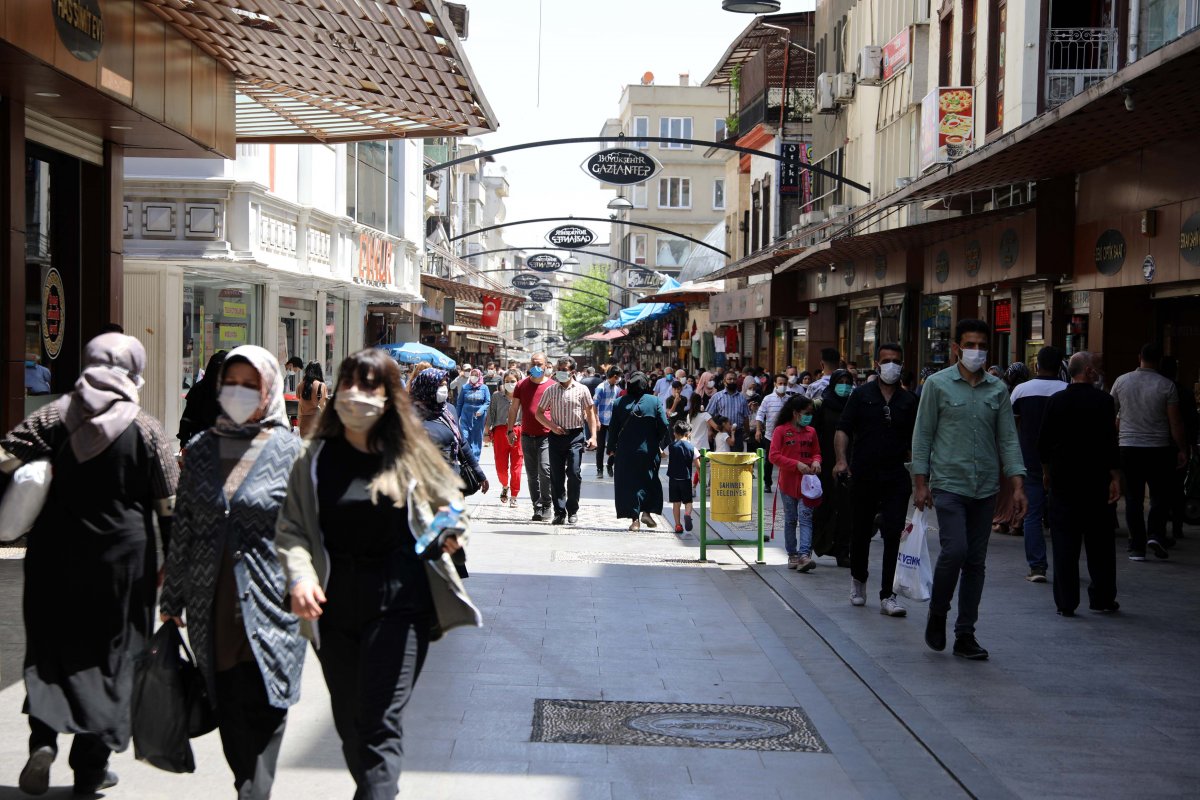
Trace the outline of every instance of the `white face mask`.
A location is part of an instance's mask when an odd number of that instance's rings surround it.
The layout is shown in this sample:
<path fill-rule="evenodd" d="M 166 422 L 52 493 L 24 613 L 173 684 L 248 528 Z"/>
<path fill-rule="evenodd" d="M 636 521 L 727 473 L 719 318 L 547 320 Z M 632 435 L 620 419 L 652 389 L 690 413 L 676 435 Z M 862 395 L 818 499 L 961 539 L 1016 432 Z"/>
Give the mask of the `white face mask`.
<path fill-rule="evenodd" d="M 515 382 L 506 382 L 503 386 L 504 391 L 509 394 L 510 394 L 514 391 L 516 386 Z"/>
<path fill-rule="evenodd" d="M 787 390 L 787 387 L 783 385 L 777 385 L 774 390 L 776 394 L 781 396 L 785 394 Z"/>
<path fill-rule="evenodd" d="M 786 378 L 789 385 L 794 385 L 798 378 L 794 375 L 790 375 Z"/>
<path fill-rule="evenodd" d="M 748 398 L 753 397 L 755 393 L 752 389 L 747 389 L 744 391 L 744 395 Z"/>
<path fill-rule="evenodd" d="M 555 377 L 556 381 L 560 383 L 568 383 L 571 379 L 571 373 L 568 371 L 557 371 Z"/>
<path fill-rule="evenodd" d="M 986 362 L 988 353 L 986 350 L 961 350 L 961 359 L 963 364 L 969 372 L 977 372 L 982 369 Z"/>
<path fill-rule="evenodd" d="M 219 394 L 219 402 L 226 415 L 237 425 L 244 424 L 258 409 L 262 401 L 260 391 L 256 389 L 238 385 L 223 385 Z"/>
<path fill-rule="evenodd" d="M 438 388 L 435 395 L 437 403 L 444 403 L 448 400 L 449 391 L 448 387 L 443 385 Z"/>
<path fill-rule="evenodd" d="M 708 388 L 711 389 L 715 388 L 717 382 L 713 381 L 709 381 L 708 384 Z"/>
<path fill-rule="evenodd" d="M 341 422 L 347 429 L 355 431 L 366 431 L 371 429 L 381 416 L 386 405 L 386 398 L 357 389 L 352 388 L 338 392 L 336 396 L 335 410 Z"/>
<path fill-rule="evenodd" d="M 887 384 L 894 384 L 900 379 L 902 370 L 902 365 L 897 363 L 886 363 L 879 365 L 879 376 L 882 381 Z"/>

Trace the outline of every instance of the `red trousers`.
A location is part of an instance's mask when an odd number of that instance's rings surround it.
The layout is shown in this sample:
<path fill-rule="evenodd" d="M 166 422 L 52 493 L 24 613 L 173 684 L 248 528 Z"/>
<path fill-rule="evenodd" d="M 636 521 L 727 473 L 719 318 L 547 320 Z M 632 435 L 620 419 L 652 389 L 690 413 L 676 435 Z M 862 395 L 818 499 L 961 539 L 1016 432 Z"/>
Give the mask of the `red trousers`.
<path fill-rule="evenodd" d="M 508 438 L 508 428 L 505 424 L 494 428 L 492 432 L 492 438 L 497 474 L 501 486 L 509 488 L 513 497 L 517 496 L 520 490 L 523 465 L 523 457 L 520 426 L 515 427 L 515 436 L 514 443 L 510 444 Z"/>

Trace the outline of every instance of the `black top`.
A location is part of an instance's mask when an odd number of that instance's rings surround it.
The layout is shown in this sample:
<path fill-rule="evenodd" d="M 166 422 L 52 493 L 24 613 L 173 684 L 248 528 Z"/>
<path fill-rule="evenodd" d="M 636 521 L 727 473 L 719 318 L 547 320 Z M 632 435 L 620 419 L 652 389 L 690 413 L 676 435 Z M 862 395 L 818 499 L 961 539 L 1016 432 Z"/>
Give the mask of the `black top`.
<path fill-rule="evenodd" d="M 1071 383 L 1067 388 L 1051 397 L 1044 412 L 1038 444 L 1038 454 L 1042 463 L 1051 466 L 1052 485 L 1054 489 L 1089 488 L 1107 484 L 1110 478 L 1109 472 L 1119 468 L 1120 458 L 1114 401 L 1109 394 L 1085 383 Z"/>
<path fill-rule="evenodd" d="M 366 557 L 388 555 L 398 550 L 410 554 L 413 567 L 423 575 L 424 571 L 415 553 L 414 538 L 410 531 L 406 509 L 397 509 L 389 498 L 380 496 L 378 503 L 371 503 L 369 485 L 381 466 L 381 455 L 360 452 L 339 436 L 326 441 L 317 461 L 317 482 L 320 524 L 324 535 L 324 543 L 331 556 Z"/>
<path fill-rule="evenodd" d="M 442 454 L 443 458 L 454 473 L 459 476 L 461 472 L 459 457 L 461 456 L 466 466 L 472 470 L 477 481 L 481 483 L 487 478 L 470 447 L 465 447 L 462 441 L 451 426 L 451 417 L 454 424 L 458 424 L 457 414 L 453 407 L 447 404 L 444 408 L 442 415 L 424 419 L 423 425 L 431 441 Z"/>
<path fill-rule="evenodd" d="M 691 480 L 693 464 L 695 457 L 695 450 L 693 444 L 687 439 L 673 441 L 668 450 L 668 458 L 667 477 L 671 480 Z"/>
<path fill-rule="evenodd" d="M 578 381 L 588 388 L 589 392 L 594 395 L 596 388 L 607 379 L 600 375 L 593 375 L 591 376 L 586 376 Z"/>
<path fill-rule="evenodd" d="M 885 401 L 878 381 L 872 381 L 857 389 L 850 396 L 836 428 L 851 437 L 853 445 L 851 467 L 852 473 L 870 476 L 901 469 L 909 457 L 918 401 L 913 394 L 897 385 L 889 404 Z"/>

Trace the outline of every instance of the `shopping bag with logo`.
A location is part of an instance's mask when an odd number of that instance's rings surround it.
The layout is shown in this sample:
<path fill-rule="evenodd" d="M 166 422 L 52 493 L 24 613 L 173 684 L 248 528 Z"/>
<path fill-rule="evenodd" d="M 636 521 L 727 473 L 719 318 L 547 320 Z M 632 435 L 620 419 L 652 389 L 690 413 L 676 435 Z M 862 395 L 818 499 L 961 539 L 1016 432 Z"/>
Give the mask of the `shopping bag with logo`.
<path fill-rule="evenodd" d="M 894 593 L 916 601 L 923 602 L 930 600 L 933 578 L 933 573 L 928 550 L 928 536 L 937 529 L 931 524 L 934 511 L 917 509 L 913 514 L 902 534 L 893 587 Z"/>

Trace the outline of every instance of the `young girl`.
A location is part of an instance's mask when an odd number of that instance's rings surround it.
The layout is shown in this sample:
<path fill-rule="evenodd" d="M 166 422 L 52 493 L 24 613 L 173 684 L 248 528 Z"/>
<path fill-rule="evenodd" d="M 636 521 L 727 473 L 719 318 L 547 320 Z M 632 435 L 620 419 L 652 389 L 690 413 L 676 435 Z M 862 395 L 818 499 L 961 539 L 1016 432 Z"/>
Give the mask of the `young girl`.
<path fill-rule="evenodd" d="M 733 430 L 732 425 L 729 419 L 721 415 L 717 415 L 711 419 L 718 431 L 714 437 L 713 452 L 732 452 L 732 443 L 731 445 Z"/>
<path fill-rule="evenodd" d="M 795 395 L 790 398 L 779 413 L 769 451 L 769 460 L 779 468 L 779 497 L 784 507 L 785 516 L 784 527 L 785 543 L 788 554 L 788 568 L 806 572 L 813 570 L 817 564 L 812 557 L 812 512 L 821 500 L 811 500 L 803 496 L 801 486 L 804 476 L 821 474 L 821 453 L 816 431 L 811 427 L 813 402 L 809 397 Z"/>
<path fill-rule="evenodd" d="M 703 391 L 695 391 L 690 401 L 689 416 L 689 423 L 691 427 L 690 438 L 696 451 L 712 449 L 709 427 L 708 423 L 711 417 L 706 408 L 708 397 Z"/>

